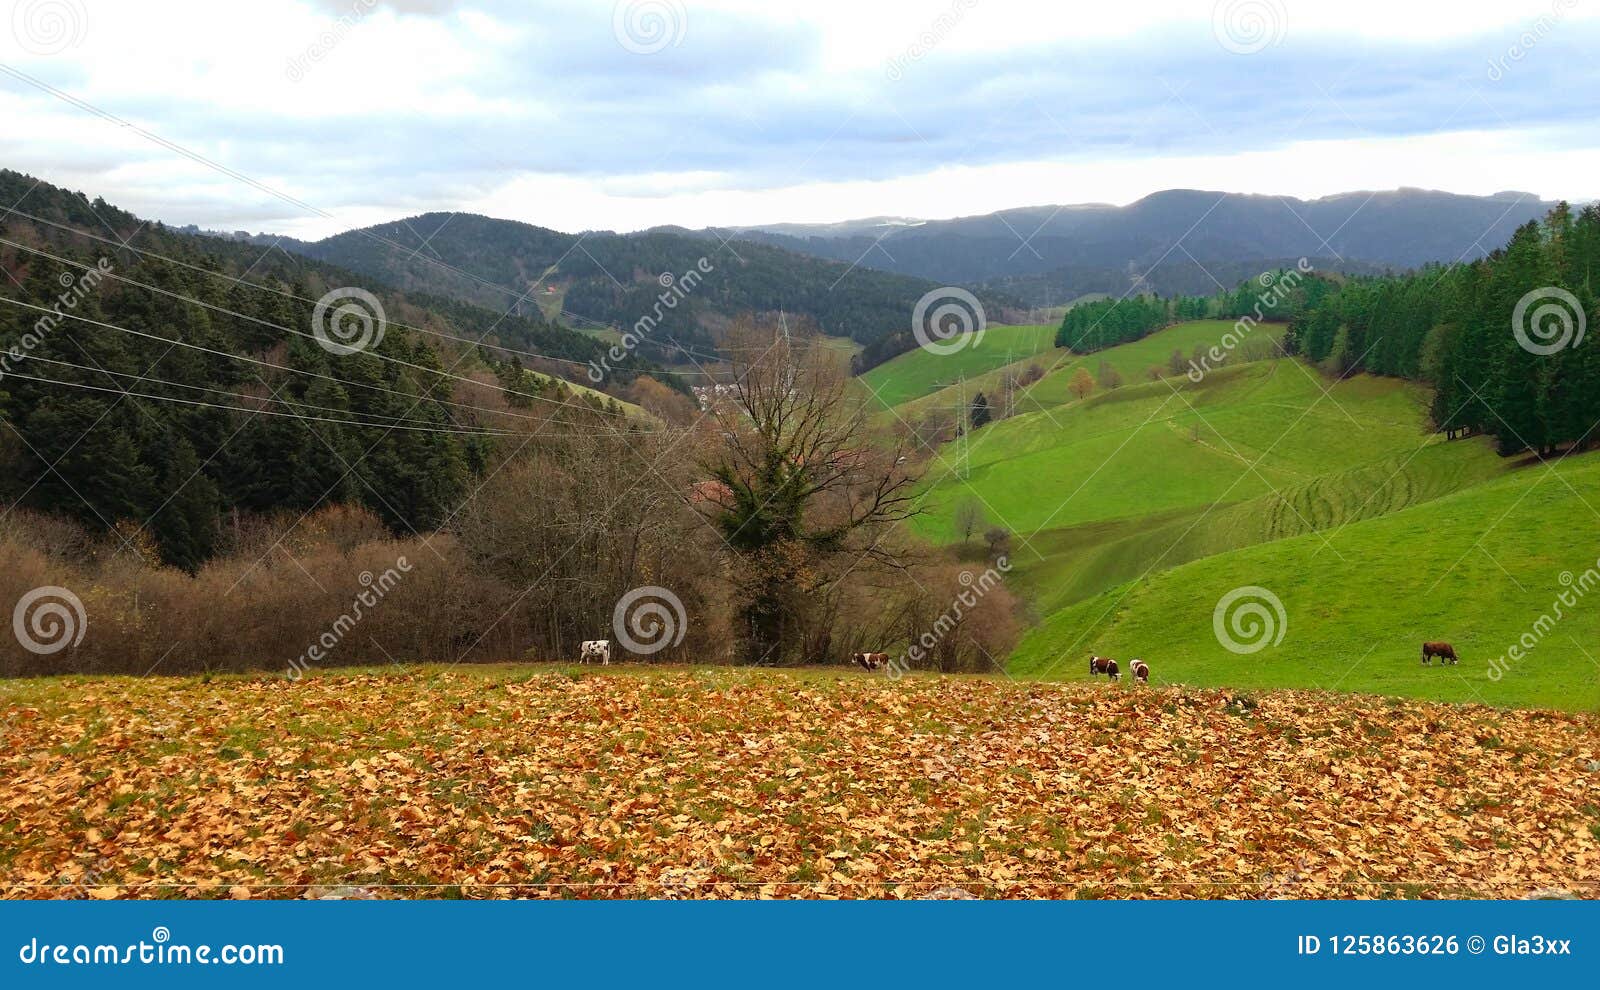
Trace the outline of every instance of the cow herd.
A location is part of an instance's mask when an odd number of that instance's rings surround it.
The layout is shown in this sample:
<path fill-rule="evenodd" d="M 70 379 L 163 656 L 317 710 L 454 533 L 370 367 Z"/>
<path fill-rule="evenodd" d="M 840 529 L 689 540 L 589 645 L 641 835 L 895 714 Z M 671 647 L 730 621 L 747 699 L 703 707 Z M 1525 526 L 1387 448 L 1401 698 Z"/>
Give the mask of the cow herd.
<path fill-rule="evenodd" d="M 1115 659 L 1091 654 L 1089 662 L 1089 672 L 1091 677 L 1104 674 L 1111 681 L 1119 681 L 1121 674 L 1119 665 Z M 1142 658 L 1135 658 L 1130 663 L 1130 672 L 1137 683 L 1148 683 L 1150 671 L 1147 663 Z"/>
<path fill-rule="evenodd" d="M 1422 644 L 1422 662 L 1425 666 L 1436 656 L 1442 664 L 1459 664 L 1458 656 L 1451 643 L 1440 641 L 1429 641 Z M 610 640 L 583 641 L 581 646 L 580 663 L 597 662 L 608 665 L 610 658 Z M 1113 658 L 1091 655 L 1089 661 L 1089 675 L 1093 676 L 1104 675 L 1111 681 L 1119 681 L 1121 674 L 1118 662 Z M 863 652 L 852 653 L 852 662 L 870 672 L 876 672 L 889 664 L 889 654 L 885 652 Z M 1133 658 L 1128 667 L 1136 683 L 1148 684 L 1151 669 L 1142 658 Z"/>

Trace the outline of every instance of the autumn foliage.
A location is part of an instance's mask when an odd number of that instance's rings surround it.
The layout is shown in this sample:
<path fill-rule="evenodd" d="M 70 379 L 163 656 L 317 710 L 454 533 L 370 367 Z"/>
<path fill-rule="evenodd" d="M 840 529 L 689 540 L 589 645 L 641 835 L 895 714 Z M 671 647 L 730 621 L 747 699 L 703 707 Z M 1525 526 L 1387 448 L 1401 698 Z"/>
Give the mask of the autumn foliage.
<path fill-rule="evenodd" d="M 1000 679 L 668 668 L 587 671 L 518 667 L 457 667 L 283 677 L 55 679 L 5 683 L 0 699 L 0 855 L 9 897 L 313 897 L 340 886 L 358 896 L 572 897 L 949 896 L 954 889 L 985 897 L 1331 897 L 1523 896 L 1552 888 L 1592 893 L 1600 871 L 1600 734 L 1595 716 L 1416 703 L 1299 691 L 1236 698 L 1214 691 L 1098 685 L 1011 685 Z"/>

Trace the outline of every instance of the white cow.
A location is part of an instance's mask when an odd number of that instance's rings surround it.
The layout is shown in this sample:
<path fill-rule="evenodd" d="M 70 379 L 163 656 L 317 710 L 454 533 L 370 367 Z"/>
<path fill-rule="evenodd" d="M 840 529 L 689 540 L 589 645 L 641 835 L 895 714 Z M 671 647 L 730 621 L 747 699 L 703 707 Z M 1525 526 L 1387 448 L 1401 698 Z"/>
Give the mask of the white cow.
<path fill-rule="evenodd" d="M 581 648 L 580 663 L 586 664 L 596 658 L 602 665 L 609 665 L 610 653 L 610 640 L 599 640 L 597 641 L 584 641 Z"/>

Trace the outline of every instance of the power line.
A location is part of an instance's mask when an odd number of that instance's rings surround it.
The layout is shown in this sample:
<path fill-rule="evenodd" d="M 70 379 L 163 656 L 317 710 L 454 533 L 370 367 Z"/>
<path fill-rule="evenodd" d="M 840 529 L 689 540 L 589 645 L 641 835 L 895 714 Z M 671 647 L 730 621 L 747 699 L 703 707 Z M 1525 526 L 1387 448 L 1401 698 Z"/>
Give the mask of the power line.
<path fill-rule="evenodd" d="M 520 435 L 513 433 L 509 434 L 493 433 L 476 430 L 453 429 L 442 427 L 421 427 L 404 425 L 397 423 L 377 423 L 309 416 L 273 410 L 235 406 L 132 391 L 122 389 L 36 377 L 15 372 L 7 372 L 6 376 L 46 384 L 63 386 L 138 398 L 225 410 L 350 426 L 376 427 L 387 430 L 396 429 L 430 433 L 481 436 Z"/>
<path fill-rule="evenodd" d="M 115 371 L 99 367 L 92 367 L 30 354 L 15 355 L 15 360 L 34 361 L 117 378 L 131 379 L 153 385 L 159 385 L 208 393 L 248 402 L 273 402 L 292 408 L 296 407 L 351 416 L 371 417 L 386 422 L 409 423 L 431 427 L 440 426 L 428 421 L 326 406 L 273 396 L 263 397 L 155 378 L 149 376 Z M 476 431 L 486 435 L 503 436 L 522 436 L 520 432 L 496 428 L 481 428 Z M 384 425 L 380 422 L 370 425 Z"/>
<path fill-rule="evenodd" d="M 100 273 L 104 277 L 113 279 L 214 311 L 319 342 L 324 343 L 316 334 L 288 327 L 196 299 L 111 272 L 105 272 L 93 266 L 68 259 L 0 237 L 0 244 L 5 244 L 52 260 L 58 263 Z M 559 401 L 517 391 L 438 369 L 434 369 L 373 351 L 366 352 L 378 360 L 509 394 L 516 395 L 560 406 L 567 405 Z"/>
<path fill-rule="evenodd" d="M 60 312 L 0 295 L 0 301 L 57 317 L 70 319 L 156 341 L 248 363 L 281 372 L 296 374 L 332 382 L 343 387 L 365 388 L 418 401 L 428 400 L 481 413 L 504 415 L 536 422 L 553 422 L 568 426 L 585 426 L 590 425 L 551 418 L 546 420 L 505 410 L 496 410 L 464 403 L 404 392 L 382 386 L 346 380 L 312 371 L 287 367 L 253 358 L 96 320 L 74 313 Z M 624 435 L 617 431 L 594 431 L 608 435 Z M 632 433 L 643 431 L 622 431 Z"/>
<path fill-rule="evenodd" d="M 282 297 L 314 305 L 318 301 L 265 284 L 257 283 L 216 270 L 182 261 L 144 248 L 140 248 L 67 225 L 58 223 L 12 208 L 8 212 L 51 227 L 71 233 L 145 257 L 158 259 L 209 276 L 223 279 L 231 283 L 273 293 Z M 475 346 L 479 345 L 522 356 L 584 368 L 590 367 L 587 363 L 513 347 L 503 344 L 485 344 L 483 341 L 386 319 L 389 325 Z M 561 313 L 622 332 L 614 325 L 584 317 L 563 309 Z"/>

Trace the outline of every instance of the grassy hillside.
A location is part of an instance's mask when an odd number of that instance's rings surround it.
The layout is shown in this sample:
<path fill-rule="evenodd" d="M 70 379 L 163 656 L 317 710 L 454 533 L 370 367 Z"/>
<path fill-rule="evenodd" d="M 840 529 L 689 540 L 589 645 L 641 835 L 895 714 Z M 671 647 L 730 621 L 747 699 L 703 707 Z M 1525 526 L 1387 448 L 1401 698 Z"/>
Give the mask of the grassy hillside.
<path fill-rule="evenodd" d="M 1163 681 L 1229 687 L 1324 687 L 1493 704 L 1593 709 L 1600 698 L 1600 588 L 1592 610 L 1580 603 L 1528 660 L 1490 677 L 1490 666 L 1551 607 L 1564 572 L 1581 575 L 1600 551 L 1600 499 L 1579 494 L 1600 489 L 1600 454 L 1571 458 L 1552 469 L 1499 458 L 1486 438 L 1446 442 L 1426 422 L 1427 390 L 1401 380 L 1362 376 L 1336 382 L 1297 361 L 1278 359 L 1228 365 L 1195 383 L 1182 376 L 1142 381 L 1074 401 L 1064 385 L 1073 363 L 1106 360 L 1120 369 L 1143 368 L 1220 336 L 1229 323 L 1186 323 L 1130 345 L 1062 363 L 1029 393 L 1043 407 L 979 429 L 962 444 L 946 444 L 929 466 L 919 531 L 937 543 L 957 541 L 955 518 L 962 503 L 979 505 L 984 522 L 1013 531 L 1011 587 L 1023 595 L 1038 623 L 1011 657 L 1010 670 L 1020 676 L 1080 679 L 1088 652 L 1149 659 Z M 1284 602 L 1289 633 L 1281 644 L 1246 657 L 1227 651 L 1212 630 L 1212 611 L 1224 594 L 1243 586 L 1266 586 Z M 1422 668 L 1417 652 L 1423 639 L 1449 639 L 1465 658 L 1459 669 Z"/>
<path fill-rule="evenodd" d="M 1 896 L 320 897 L 337 887 L 349 897 L 918 897 L 952 886 L 983 897 L 1317 897 L 1526 896 L 1536 889 L 1591 883 L 1600 837 L 1589 766 L 1600 754 L 1595 716 L 1493 710 L 1303 692 L 1262 693 L 1248 711 L 1209 691 L 1011 684 L 997 678 L 911 676 L 897 681 L 858 672 L 530 666 L 319 671 L 294 684 L 280 676 L 55 678 L 0 684 L 0 773 L 7 782 L 7 827 L 0 830 Z M 1538 798 L 1528 813 L 1508 813 L 1507 799 Z"/>
<path fill-rule="evenodd" d="M 1045 530 L 1029 537 L 1029 542 L 1043 559 L 1025 549 L 1016 555 L 1020 565 L 1011 580 L 1043 615 L 1141 576 L 1153 568 L 1170 568 L 1215 554 L 1374 517 L 1449 494 L 1505 471 L 1506 465 L 1485 442 L 1428 445 L 1406 454 L 1302 483 L 1238 503 L 1175 510 L 1167 513 Z"/>
<path fill-rule="evenodd" d="M 1567 607 L 1528 657 L 1491 676 L 1491 661 L 1501 657 L 1548 612 L 1569 581 L 1596 566 L 1600 520 L 1592 504 L 1600 483 L 1600 454 L 1587 454 L 1550 466 L 1535 464 L 1442 498 L 1323 534 L 1305 535 L 1205 558 L 1118 588 L 1051 615 L 1021 643 L 1011 661 L 1013 671 L 1035 676 L 1076 678 L 1089 651 L 1148 658 L 1163 682 L 1253 687 L 1312 686 L 1451 700 L 1595 710 L 1600 703 L 1600 587 Z M 1213 630 L 1213 609 L 1225 594 L 1246 584 L 1266 587 L 1282 601 L 1287 624 L 1281 644 L 1242 657 L 1223 648 Z M 1417 653 L 1423 639 L 1451 640 L 1463 659 L 1457 668 L 1422 667 Z"/>
<path fill-rule="evenodd" d="M 981 499 L 989 520 L 1021 534 L 1253 498 L 1386 457 L 1408 454 L 1428 441 L 1414 388 L 1395 380 L 1358 378 L 1331 384 L 1293 361 L 1272 361 L 1221 369 L 1197 384 L 1178 378 L 1127 386 L 1077 402 L 991 424 L 972 434 L 964 463 L 955 447 L 946 447 L 933 469 L 922 533 L 941 542 L 955 538 L 951 521 L 955 506 L 969 498 Z"/>
<path fill-rule="evenodd" d="M 1094 374 L 1103 360 L 1115 368 L 1129 384 L 1146 380 L 1148 370 L 1155 365 L 1166 367 L 1174 351 L 1180 352 L 1187 363 L 1196 346 L 1208 348 L 1218 345 L 1235 324 L 1231 321 L 1201 320 L 1178 324 L 1137 341 L 1062 362 L 1053 372 L 1028 390 L 1023 408 L 1047 408 L 1073 400 L 1068 387 L 1075 369 L 1082 367 Z M 1285 328 L 1280 325 L 1262 325 L 1250 336 L 1281 341 Z"/>
<path fill-rule="evenodd" d="M 972 377 L 1030 356 L 1054 351 L 1055 326 L 992 326 L 986 330 L 980 341 L 948 354 L 938 354 L 918 347 L 866 372 L 859 380 L 886 406 L 895 406 L 935 391 L 944 384 L 962 376 Z"/>

